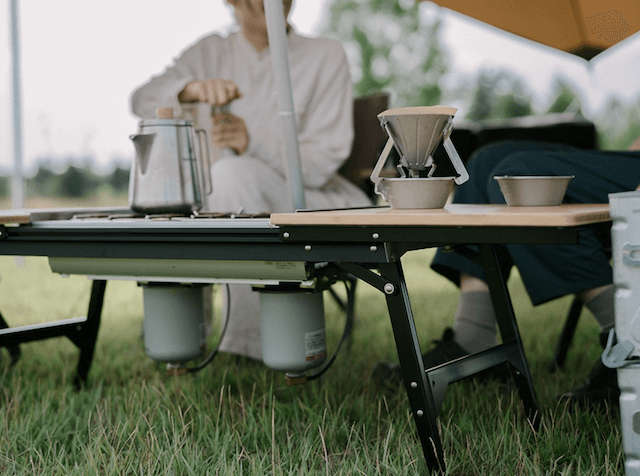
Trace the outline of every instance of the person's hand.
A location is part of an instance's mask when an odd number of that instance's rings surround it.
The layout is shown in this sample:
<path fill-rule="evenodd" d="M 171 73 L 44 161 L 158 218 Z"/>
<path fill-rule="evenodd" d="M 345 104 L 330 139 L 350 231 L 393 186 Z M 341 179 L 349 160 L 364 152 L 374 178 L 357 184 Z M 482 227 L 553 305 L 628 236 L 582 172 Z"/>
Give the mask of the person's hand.
<path fill-rule="evenodd" d="M 200 102 L 207 103 L 213 106 L 222 106 L 227 104 L 233 100 L 242 97 L 235 83 L 229 80 L 217 78 L 218 79 L 212 79 L 193 81 L 187 84 L 183 90 L 179 93 L 178 98 L 180 102 Z"/>
<path fill-rule="evenodd" d="M 238 154 L 243 154 L 246 150 L 248 146 L 248 134 L 245 122 L 242 118 L 226 112 L 212 114 L 213 127 L 211 131 L 213 144 L 221 148 L 231 148 Z"/>

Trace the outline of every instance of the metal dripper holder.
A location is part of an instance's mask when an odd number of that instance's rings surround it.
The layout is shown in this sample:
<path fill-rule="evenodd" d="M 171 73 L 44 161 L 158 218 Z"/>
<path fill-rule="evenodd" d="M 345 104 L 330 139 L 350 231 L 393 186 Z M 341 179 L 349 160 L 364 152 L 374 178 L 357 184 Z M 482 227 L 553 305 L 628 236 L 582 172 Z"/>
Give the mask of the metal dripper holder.
<path fill-rule="evenodd" d="M 389 135 L 389 139 L 370 177 L 375 186 L 375 192 L 387 200 L 392 208 L 443 208 L 454 183 L 459 185 L 469 180 L 469 175 L 450 138 L 453 117 L 457 111 L 456 107 L 430 106 L 428 107 L 413 107 L 390 109 L 378 115 L 381 126 Z M 437 168 L 432 155 L 441 140 L 458 176 L 454 177 L 431 177 Z M 380 178 L 379 174 L 384 166 L 393 147 L 395 147 L 401 158 L 398 166 L 401 178 Z"/>

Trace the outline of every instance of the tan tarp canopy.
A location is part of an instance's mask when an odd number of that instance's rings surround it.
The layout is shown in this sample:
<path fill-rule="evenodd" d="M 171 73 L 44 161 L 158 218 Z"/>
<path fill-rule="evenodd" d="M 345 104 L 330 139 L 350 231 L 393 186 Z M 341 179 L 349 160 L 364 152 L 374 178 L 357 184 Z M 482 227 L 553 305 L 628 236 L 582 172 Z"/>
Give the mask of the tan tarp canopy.
<path fill-rule="evenodd" d="M 613 45 L 619 43 L 640 30 L 640 0 L 433 0 L 434 3 L 471 17 L 506 31 L 548 46 L 577 55 L 588 60 Z"/>

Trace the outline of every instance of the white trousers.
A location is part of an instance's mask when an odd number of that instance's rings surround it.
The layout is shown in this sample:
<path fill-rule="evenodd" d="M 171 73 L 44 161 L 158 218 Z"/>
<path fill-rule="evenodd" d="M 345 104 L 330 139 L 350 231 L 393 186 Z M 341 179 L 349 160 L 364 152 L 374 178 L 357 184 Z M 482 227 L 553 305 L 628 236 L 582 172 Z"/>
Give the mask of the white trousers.
<path fill-rule="evenodd" d="M 286 179 L 274 169 L 258 159 L 244 156 L 223 157 L 211 166 L 212 192 L 208 197 L 202 211 L 207 212 L 237 213 L 241 210 L 249 214 L 291 211 L 291 201 Z M 228 303 L 223 289 L 223 319 L 229 309 L 229 321 L 225 335 L 220 345 L 220 351 L 246 356 L 258 360 L 262 360 L 262 350 L 260 332 L 260 314 L 259 293 L 252 291 L 250 285 L 235 284 L 230 286 L 230 298 Z M 366 194 L 342 176 L 337 175 L 321 189 L 305 189 L 306 208 L 311 209 L 361 207 L 372 205 Z"/>

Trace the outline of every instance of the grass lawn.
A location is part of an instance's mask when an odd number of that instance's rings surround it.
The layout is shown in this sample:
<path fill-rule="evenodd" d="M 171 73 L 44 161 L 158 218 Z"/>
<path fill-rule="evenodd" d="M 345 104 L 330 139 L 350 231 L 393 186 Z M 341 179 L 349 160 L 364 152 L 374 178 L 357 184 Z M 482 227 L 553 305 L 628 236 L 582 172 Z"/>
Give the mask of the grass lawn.
<path fill-rule="evenodd" d="M 350 353 L 343 352 L 321 382 L 287 388 L 282 375 L 259 364 L 222 355 L 200 373 L 178 377 L 167 376 L 162 365 L 147 358 L 140 337 L 142 321 L 142 293 L 135 283 L 112 281 L 107 284 L 103 317 L 88 388 L 76 393 L 71 386 L 79 351 L 64 338 L 25 344 L 21 360 L 12 369 L 4 348 L 0 376 L 0 474 L 46 475 L 405 475 L 426 474 L 425 463 L 403 389 L 380 392 L 370 382 L 370 371 L 379 360 L 397 361 L 391 328 L 382 294 L 361 282 L 358 289 L 353 346 Z M 596 327 L 586 310 L 564 369 L 551 374 L 548 368 L 555 342 L 568 308 L 570 297 L 533 308 L 515 272 L 509 283 L 543 416 L 542 428 L 537 434 L 529 427 L 516 393 L 510 387 L 459 382 L 449 388 L 439 420 L 449 475 L 618 475 L 624 472 L 618 413 L 591 415 L 558 403 L 556 396 L 576 385 L 584 378 L 599 355 Z M 11 326 L 79 316 L 86 312 L 91 282 L 83 277 L 63 278 L 50 272 L 46 258 L 0 257 L 0 310 Z M 408 253 L 403 259 L 421 344 L 425 350 L 452 323 L 458 292 L 450 283 L 427 269 L 433 250 Z M 339 339 L 345 319 L 331 300 L 327 299 L 327 328 L 330 353 Z"/>

